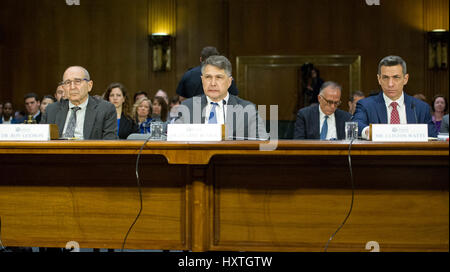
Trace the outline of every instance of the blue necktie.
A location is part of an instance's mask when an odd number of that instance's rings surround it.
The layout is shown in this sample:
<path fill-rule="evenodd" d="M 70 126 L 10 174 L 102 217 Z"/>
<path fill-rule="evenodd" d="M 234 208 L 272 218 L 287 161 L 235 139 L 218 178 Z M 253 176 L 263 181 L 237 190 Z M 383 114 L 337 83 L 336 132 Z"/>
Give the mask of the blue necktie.
<path fill-rule="evenodd" d="M 211 103 L 212 107 L 210 113 L 210 115 L 208 121 L 209 124 L 217 124 L 216 107 L 217 105 L 218 107 L 218 103 L 212 102 Z"/>
<path fill-rule="evenodd" d="M 325 119 L 323 124 L 322 127 L 320 135 L 320 139 L 323 140 L 325 140 L 327 135 L 328 130 L 328 126 L 327 121 L 328 117 L 329 116 L 325 115 Z"/>

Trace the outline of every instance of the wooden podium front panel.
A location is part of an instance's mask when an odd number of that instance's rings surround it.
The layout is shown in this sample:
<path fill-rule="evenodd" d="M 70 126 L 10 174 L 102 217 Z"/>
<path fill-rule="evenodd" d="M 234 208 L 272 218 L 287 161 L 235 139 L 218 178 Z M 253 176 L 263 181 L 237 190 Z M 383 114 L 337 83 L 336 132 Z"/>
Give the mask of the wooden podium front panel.
<path fill-rule="evenodd" d="M 1 157 L 0 213 L 2 217 L 2 233 L 3 243 L 7 246 L 25 246 L 64 247 L 68 241 L 77 241 L 82 248 L 121 248 L 125 235 L 139 212 L 140 202 L 135 170 L 136 156 L 126 155 L 10 155 Z M 139 166 L 139 174 L 142 185 L 143 211 L 128 237 L 125 248 L 142 249 L 172 249 L 183 250 L 188 249 L 188 236 L 186 198 L 186 166 L 176 165 L 168 165 L 164 157 L 150 156 L 142 156 Z"/>
<path fill-rule="evenodd" d="M 216 156 L 212 162 L 210 179 L 212 184 L 210 194 L 212 199 L 210 210 L 211 223 L 210 250 L 235 250 L 250 251 L 254 250 L 277 251 L 323 251 L 328 240 L 342 223 L 350 208 L 352 191 L 347 156 L 310 156 L 285 158 L 281 157 L 264 158 L 252 157 L 226 157 Z M 365 251 L 366 242 L 377 241 L 381 251 L 448 251 L 449 202 L 448 185 L 448 161 L 430 157 L 377 157 L 352 157 L 355 191 L 353 209 L 346 223 L 329 244 L 328 251 Z"/>

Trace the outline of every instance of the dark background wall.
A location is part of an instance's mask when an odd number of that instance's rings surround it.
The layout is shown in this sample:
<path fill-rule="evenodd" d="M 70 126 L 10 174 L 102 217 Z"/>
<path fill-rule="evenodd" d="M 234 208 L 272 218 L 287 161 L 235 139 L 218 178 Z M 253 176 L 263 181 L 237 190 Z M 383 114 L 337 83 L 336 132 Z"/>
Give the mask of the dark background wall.
<path fill-rule="evenodd" d="M 367 93 L 379 87 L 376 80 L 377 64 L 382 57 L 392 54 L 400 55 L 407 61 L 410 81 L 406 89 L 409 94 L 424 93 L 430 101 L 434 94 L 443 93 L 448 97 L 448 70 L 428 70 L 427 65 L 428 50 L 426 32 L 436 28 L 449 29 L 448 14 L 448 0 L 380 0 L 380 6 L 367 6 L 365 0 L 171 0 L 80 0 L 80 6 L 68 6 L 65 0 L 2 0 L 0 4 L 0 101 L 12 100 L 16 108 L 23 108 L 23 94 L 33 91 L 40 95 L 53 94 L 65 68 L 71 65 L 81 65 L 88 69 L 94 82 L 93 94 L 101 94 L 110 82 L 119 81 L 127 86 L 131 95 L 140 90 L 145 90 L 153 94 L 159 89 L 164 89 L 171 95 L 175 94 L 177 83 L 186 70 L 199 64 L 199 53 L 202 47 L 209 45 L 215 46 L 230 59 L 236 69 L 236 56 L 287 55 L 327 55 L 336 54 L 361 56 L 361 89 Z M 151 66 L 152 54 L 148 39 L 157 13 L 169 9 L 169 15 L 175 38 L 172 48 L 172 70 L 168 72 L 153 72 Z M 285 78 L 277 82 L 271 82 L 274 91 L 283 87 Z M 262 101 L 270 104 L 270 95 L 261 93 Z"/>

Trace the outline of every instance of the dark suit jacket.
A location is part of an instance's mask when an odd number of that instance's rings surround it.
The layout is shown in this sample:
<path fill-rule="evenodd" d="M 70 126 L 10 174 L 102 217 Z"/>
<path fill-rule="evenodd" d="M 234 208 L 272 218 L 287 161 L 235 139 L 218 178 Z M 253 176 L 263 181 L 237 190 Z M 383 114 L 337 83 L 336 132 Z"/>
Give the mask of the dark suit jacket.
<path fill-rule="evenodd" d="M 86 110 L 83 131 L 84 139 L 97 139 L 112 140 L 117 139 L 117 113 L 114 105 L 104 100 L 89 96 L 88 104 Z M 64 129 L 65 123 L 69 108 L 69 100 L 62 100 L 59 102 L 53 103 L 48 105 L 41 121 L 42 124 L 58 124 L 59 136 L 61 137 Z"/>
<path fill-rule="evenodd" d="M 201 78 L 201 66 L 197 66 L 189 70 L 184 74 L 177 87 L 176 92 L 177 94 L 186 98 L 190 98 L 195 96 L 204 94 Z M 236 86 L 234 79 L 231 85 L 228 90 L 229 94 L 238 95 L 238 90 Z"/>
<path fill-rule="evenodd" d="M 294 133 L 294 139 L 320 139 L 320 121 L 319 104 L 314 104 L 314 105 L 300 109 L 297 114 Z M 338 109 L 335 111 L 336 129 L 338 140 L 345 139 L 345 122 L 351 120 L 351 114 L 342 110 Z"/>
<path fill-rule="evenodd" d="M 356 109 L 353 118 L 354 121 L 358 122 L 358 133 L 360 136 L 363 129 L 370 124 L 388 124 L 387 115 L 387 111 L 385 102 L 382 91 L 378 95 L 372 96 L 362 99 L 357 102 Z M 429 137 L 437 137 L 430 111 L 430 106 L 425 102 L 403 93 L 406 110 L 407 124 L 428 124 L 428 133 Z"/>
<path fill-rule="evenodd" d="M 238 139 L 236 140 L 257 138 L 260 139 L 268 139 L 268 135 L 266 131 L 264 120 L 259 115 L 254 104 L 238 97 L 230 94 L 228 102 L 226 105 L 227 109 L 227 114 L 225 119 L 226 127 L 227 139 Z M 198 123 L 205 123 L 205 109 L 207 105 L 207 99 L 205 94 L 188 99 L 187 99 L 178 107 L 179 117 L 174 123 L 189 123 L 193 124 Z"/>
<path fill-rule="evenodd" d="M 127 139 L 128 136 L 133 133 L 138 133 L 139 131 L 139 127 L 136 123 L 136 122 L 131 119 L 126 117 L 122 111 L 118 132 L 119 139 Z"/>

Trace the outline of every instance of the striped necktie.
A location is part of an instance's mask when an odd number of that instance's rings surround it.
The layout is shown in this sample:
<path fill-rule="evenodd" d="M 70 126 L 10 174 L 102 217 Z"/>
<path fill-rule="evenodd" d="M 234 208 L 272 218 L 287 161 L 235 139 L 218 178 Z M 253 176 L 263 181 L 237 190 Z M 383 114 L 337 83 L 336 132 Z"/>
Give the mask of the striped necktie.
<path fill-rule="evenodd" d="M 325 115 L 325 119 L 323 123 L 320 135 L 320 139 L 323 140 L 325 140 L 327 135 L 328 130 L 328 126 L 327 121 L 328 117 L 329 116 Z"/>
<path fill-rule="evenodd" d="M 71 118 L 70 116 L 69 122 L 67 126 L 66 131 L 64 135 L 65 138 L 73 138 L 76 126 L 77 121 L 76 120 L 76 112 L 81 109 L 80 107 L 76 106 L 71 109 L 72 111 Z"/>

